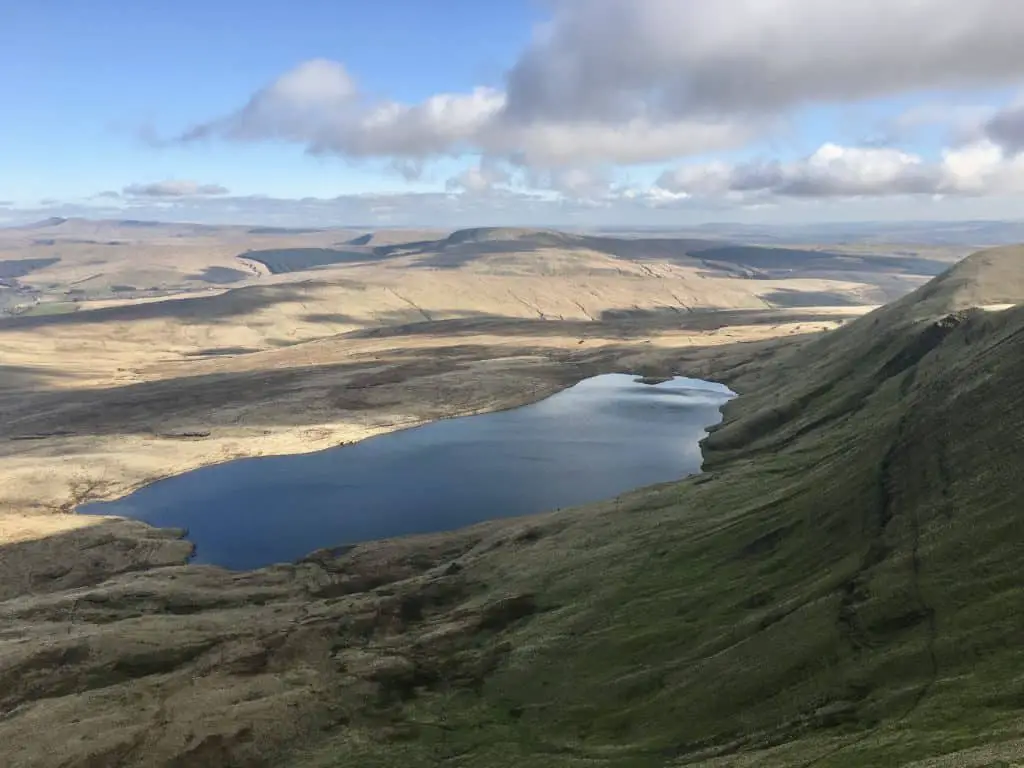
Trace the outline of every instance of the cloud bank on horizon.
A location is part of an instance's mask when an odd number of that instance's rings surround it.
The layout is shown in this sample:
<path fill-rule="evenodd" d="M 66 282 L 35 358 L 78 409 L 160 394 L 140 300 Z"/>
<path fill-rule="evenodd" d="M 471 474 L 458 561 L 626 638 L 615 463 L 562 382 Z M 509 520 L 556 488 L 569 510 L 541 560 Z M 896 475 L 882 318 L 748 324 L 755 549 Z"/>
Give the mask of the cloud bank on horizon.
<path fill-rule="evenodd" d="M 389 170 L 393 192 L 342 195 L 335 201 L 363 199 L 365 214 L 384 222 L 419 223 L 429 216 L 588 217 L 647 221 L 652 210 L 667 221 L 682 214 L 727 218 L 745 211 L 768 210 L 810 216 L 808 206 L 864 211 L 890 209 L 896 200 L 907 213 L 973 211 L 992 201 L 1011 211 L 1024 191 L 1024 69 L 1024 5 L 995 0 L 549 0 L 550 17 L 536 28 L 503 77 L 501 85 L 437 91 L 407 102 L 365 87 L 345 61 L 316 57 L 299 62 L 234 104 L 176 131 L 169 125 L 150 151 L 230 151 L 233 146 L 284 145 L 323 161 L 380 162 Z M 258 209 L 279 198 L 270 194 L 235 196 L 218 180 L 132 180 L 104 198 L 122 205 L 183 201 L 182 212 Z M 309 217 L 309 199 L 295 202 L 296 218 Z M 413 182 L 433 188 L 405 189 Z"/>

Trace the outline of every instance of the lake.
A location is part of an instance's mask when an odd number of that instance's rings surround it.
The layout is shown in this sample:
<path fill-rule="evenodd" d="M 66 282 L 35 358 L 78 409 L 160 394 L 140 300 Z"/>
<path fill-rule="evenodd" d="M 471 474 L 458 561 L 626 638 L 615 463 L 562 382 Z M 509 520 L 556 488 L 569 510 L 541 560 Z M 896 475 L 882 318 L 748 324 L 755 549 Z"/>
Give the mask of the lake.
<path fill-rule="evenodd" d="M 79 512 L 131 517 L 156 526 L 186 528 L 196 547 L 195 561 L 243 570 L 297 559 L 319 548 L 404 535 L 449 530 L 492 519 L 531 514 L 612 498 L 628 490 L 681 478 L 701 471 L 702 457 L 699 445 L 708 427 L 721 421 L 720 407 L 734 394 L 723 385 L 680 377 L 652 386 L 624 373 L 590 378 L 539 402 L 511 410 L 444 420 L 309 454 L 243 459 L 203 468 L 153 483 L 118 501 L 82 505 Z"/>

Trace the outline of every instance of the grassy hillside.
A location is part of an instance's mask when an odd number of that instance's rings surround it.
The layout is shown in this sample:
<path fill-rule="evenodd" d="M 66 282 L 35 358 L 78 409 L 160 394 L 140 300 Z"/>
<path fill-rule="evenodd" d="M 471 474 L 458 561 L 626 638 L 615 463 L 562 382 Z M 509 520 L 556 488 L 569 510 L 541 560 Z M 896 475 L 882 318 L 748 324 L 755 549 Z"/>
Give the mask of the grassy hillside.
<path fill-rule="evenodd" d="M 404 724 L 403 741 L 373 740 L 353 763 L 350 742 L 325 745 L 309 754 L 304 765 L 453 765 L 534 766 L 709 764 L 893 765 L 960 751 L 959 765 L 997 765 L 992 755 L 1021 753 L 1024 683 L 1016 649 L 1024 632 L 1024 593 L 1019 569 L 1024 489 L 1019 473 L 1024 423 L 1024 307 L 1000 313 L 957 312 L 963 308 L 963 274 L 972 275 L 970 300 L 991 303 L 986 271 L 999 269 L 998 298 L 1007 299 L 1024 272 L 1018 252 L 1011 249 L 977 256 L 916 296 L 857 322 L 765 368 L 759 377 L 752 366 L 727 377 L 744 396 L 729 404 L 726 424 L 708 443 L 713 473 L 679 485 L 643 492 L 601 509 L 539 521 L 528 538 L 465 564 L 469 579 L 528 602 L 523 617 L 497 638 L 485 633 L 459 653 L 497 653 L 502 661 L 470 686 L 454 685 L 420 646 L 421 686 L 413 686 L 397 720 Z M 775 409 L 770 427 L 762 409 L 773 398 L 796 405 Z M 782 388 L 755 396 L 750 389 L 768 378 Z"/>

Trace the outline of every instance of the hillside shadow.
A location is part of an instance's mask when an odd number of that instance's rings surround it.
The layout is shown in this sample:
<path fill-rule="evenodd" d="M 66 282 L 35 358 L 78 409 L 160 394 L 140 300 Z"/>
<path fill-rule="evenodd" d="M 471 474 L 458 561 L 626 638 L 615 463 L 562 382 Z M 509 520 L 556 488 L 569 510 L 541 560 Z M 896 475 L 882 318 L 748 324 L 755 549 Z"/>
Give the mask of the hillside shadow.
<path fill-rule="evenodd" d="M 50 258 L 36 258 L 5 260 L 0 259 L 0 279 L 15 279 L 23 277 L 33 272 L 60 262 L 60 258 L 56 257 Z"/>
<path fill-rule="evenodd" d="M 233 356 L 255 353 L 262 351 L 259 348 L 235 346 L 236 347 L 220 347 L 206 348 L 190 352 L 183 353 L 184 357 L 199 358 Z"/>
<path fill-rule="evenodd" d="M 273 274 L 283 274 L 317 269 L 323 267 L 350 264 L 380 263 L 390 257 L 380 254 L 373 249 L 355 250 L 357 246 L 350 249 L 343 250 L 327 248 L 297 248 L 263 249 L 241 253 L 236 257 L 257 262 L 264 266 Z"/>
<path fill-rule="evenodd" d="M 3 427 L 4 436 L 10 441 L 60 433 L 102 435 L 147 433 L 159 436 L 162 423 L 169 418 L 201 421 L 212 412 L 247 403 L 280 399 L 304 387 L 308 376 L 341 373 L 366 367 L 366 363 L 336 363 L 326 365 L 238 372 L 204 374 L 104 388 L 44 392 L 34 399 L 32 412 L 18 415 L 9 414 Z"/>
<path fill-rule="evenodd" d="M 250 227 L 247 231 L 246 229 L 247 234 L 256 235 L 277 235 L 282 234 L 289 235 L 312 234 L 323 232 L 323 229 L 315 228 L 301 228 L 268 226 Z"/>
<path fill-rule="evenodd" d="M 808 291 L 788 289 L 778 289 L 766 294 L 762 294 L 763 299 L 780 307 L 787 308 L 833 306 L 861 306 L 860 302 L 841 292 L 817 291 Z"/>
<path fill-rule="evenodd" d="M 598 320 L 570 319 L 513 318 L 479 312 L 474 313 L 458 312 L 462 317 L 429 321 L 400 322 L 409 315 L 403 310 L 392 317 L 381 316 L 381 322 L 398 321 L 380 327 L 366 328 L 344 334 L 344 338 L 363 339 L 371 338 L 430 337 L 438 338 L 477 335 L 540 337 L 619 338 L 626 340 L 642 337 L 661 331 L 712 331 L 731 326 L 818 322 L 838 319 L 836 315 L 814 312 L 789 311 L 785 309 L 769 310 L 703 310 L 687 312 L 678 308 L 665 307 L 649 309 L 613 309 L 603 312 Z M 328 316 L 321 314 L 304 318 L 345 322 L 346 315 Z"/>
<path fill-rule="evenodd" d="M 815 249 L 732 244 L 725 241 L 690 238 L 622 238 L 549 232 L 503 239 L 472 239 L 473 231 L 455 233 L 447 238 L 373 247 L 365 236 L 351 241 L 343 248 L 297 248 L 263 249 L 241 253 L 238 257 L 260 262 L 274 275 L 348 264 L 370 264 L 405 258 L 411 268 L 455 270 L 480 259 L 496 256 L 530 255 L 545 250 L 589 250 L 626 261 L 639 262 L 652 261 L 700 267 L 722 276 L 770 279 L 816 275 L 823 272 L 874 272 L 878 274 L 938 274 L 948 267 L 947 263 L 922 257 L 899 255 L 850 255 Z"/>
<path fill-rule="evenodd" d="M 51 368 L 39 366 L 0 364 L 0 395 L 6 390 L 36 390 L 49 387 L 57 380 L 72 378 L 71 374 Z"/>
<path fill-rule="evenodd" d="M 245 279 L 251 275 L 244 271 L 222 266 L 212 266 L 204 269 L 202 273 L 185 276 L 189 280 L 198 280 L 213 284 L 229 284 L 239 282 Z"/>
<path fill-rule="evenodd" d="M 435 242 L 392 247 L 395 255 L 420 256 L 411 263 L 414 267 L 440 269 L 457 269 L 481 258 L 505 255 L 527 255 L 550 249 L 580 250 L 585 249 L 630 262 L 661 262 L 684 266 L 701 267 L 717 277 L 725 276 L 758 279 L 817 277 L 827 273 L 842 275 L 860 273 L 876 275 L 914 275 L 935 276 L 949 267 L 947 262 L 914 256 L 861 255 L 854 256 L 828 251 L 768 246 L 740 246 L 714 241 L 679 238 L 622 239 L 588 236 L 575 236 L 563 242 L 546 239 L 534 240 L 527 238 L 509 241 L 475 242 L 453 245 Z"/>
<path fill-rule="evenodd" d="M 505 255 L 528 255 L 547 250 L 590 250 L 628 261 L 647 260 L 677 262 L 695 264 L 699 262 L 688 254 L 692 249 L 719 245 L 717 241 L 663 238 L 639 239 L 634 240 L 550 232 L 540 232 L 535 235 L 502 240 L 476 240 L 459 238 L 457 233 L 443 240 L 415 242 L 379 248 L 377 252 L 391 256 L 421 256 L 413 261 L 411 266 L 434 269 L 456 269 L 481 258 Z"/>
<path fill-rule="evenodd" d="M 73 313 L 17 316 L 0 318 L 0 333 L 10 330 L 29 330 L 42 327 L 67 326 L 160 319 L 174 319 L 187 323 L 209 323 L 243 315 L 284 302 L 300 301 L 306 297 L 305 289 L 319 284 L 308 282 L 293 284 L 241 287 L 219 295 L 167 299 L 153 302 L 81 310 Z"/>
<path fill-rule="evenodd" d="M 917 256 L 881 255 L 854 255 L 808 249 L 726 245 L 692 251 L 692 256 L 704 262 L 706 266 L 714 267 L 721 263 L 742 266 L 762 271 L 769 277 L 799 277 L 802 272 L 861 272 L 887 274 L 907 274 L 938 275 L 950 266 L 947 262 Z"/>

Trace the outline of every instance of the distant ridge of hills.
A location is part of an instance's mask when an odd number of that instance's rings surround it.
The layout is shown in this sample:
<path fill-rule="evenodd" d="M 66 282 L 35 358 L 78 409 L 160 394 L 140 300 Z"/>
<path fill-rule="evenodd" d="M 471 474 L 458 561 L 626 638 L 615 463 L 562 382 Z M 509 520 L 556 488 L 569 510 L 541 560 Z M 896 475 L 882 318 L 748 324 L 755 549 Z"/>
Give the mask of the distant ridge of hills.
<path fill-rule="evenodd" d="M 196 232 L 235 232 L 255 235 L 296 234 L 336 231 L 352 232 L 348 245 L 372 245 L 379 239 L 376 233 L 430 230 L 450 239 L 451 244 L 550 237 L 556 239 L 571 234 L 595 236 L 726 240 L 743 243 L 771 243 L 836 245 L 856 243 L 937 245 L 981 247 L 1024 242 L 1024 221 L 1010 220 L 919 221 L 891 222 L 878 221 L 775 224 L 759 224 L 716 222 L 666 227 L 662 226 L 623 225 L 582 228 L 575 226 L 517 227 L 479 227 L 451 230 L 437 227 L 383 226 L 352 223 L 333 226 L 280 226 L 149 221 L 130 219 L 92 219 L 81 217 L 51 217 L 37 222 L 0 228 L 0 231 L 77 230 L 122 228 L 133 231 L 161 229 Z"/>

